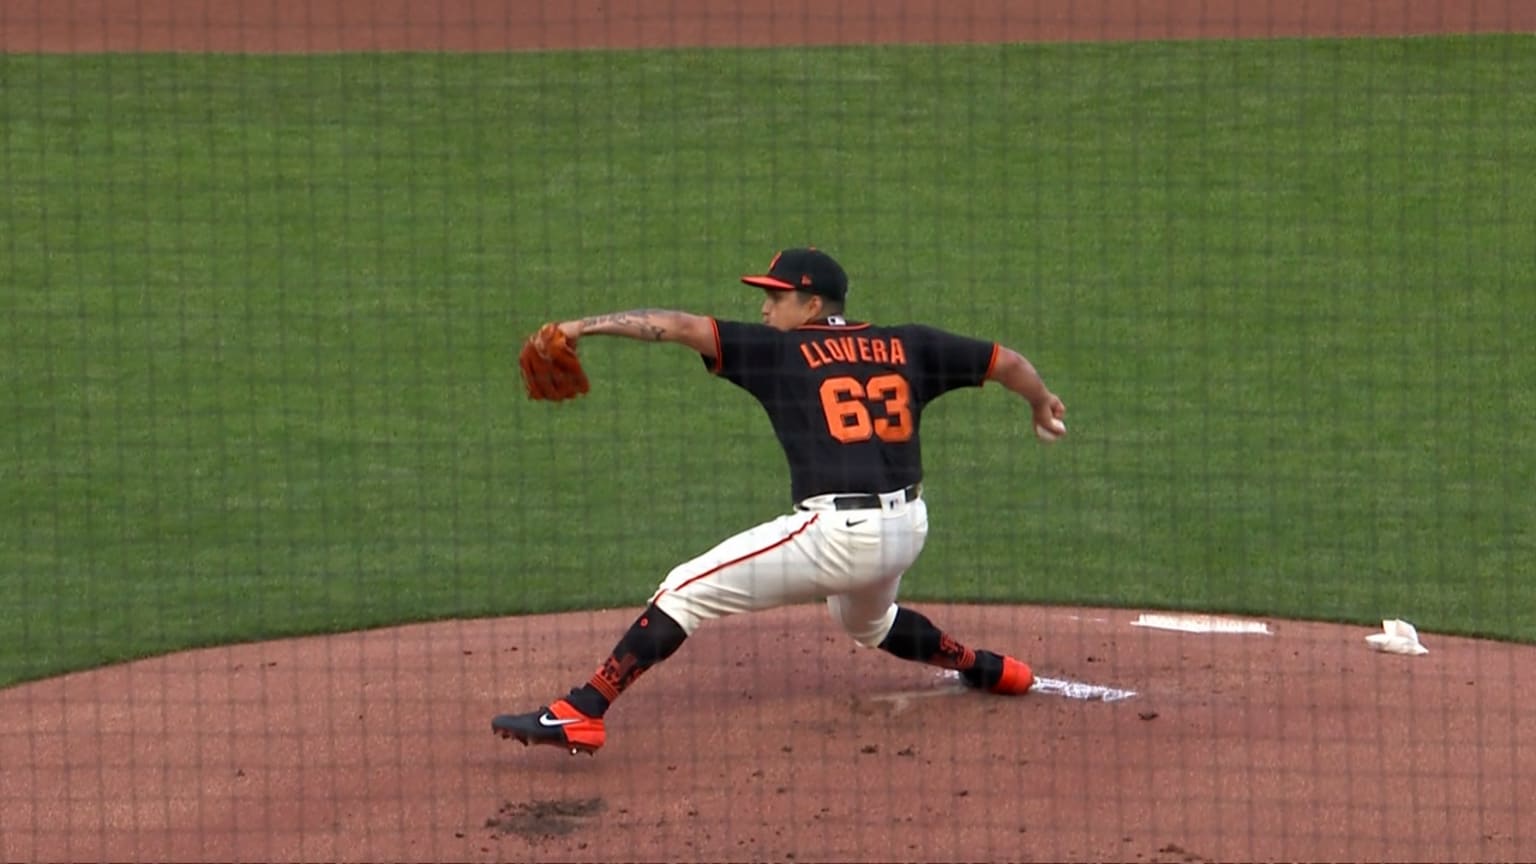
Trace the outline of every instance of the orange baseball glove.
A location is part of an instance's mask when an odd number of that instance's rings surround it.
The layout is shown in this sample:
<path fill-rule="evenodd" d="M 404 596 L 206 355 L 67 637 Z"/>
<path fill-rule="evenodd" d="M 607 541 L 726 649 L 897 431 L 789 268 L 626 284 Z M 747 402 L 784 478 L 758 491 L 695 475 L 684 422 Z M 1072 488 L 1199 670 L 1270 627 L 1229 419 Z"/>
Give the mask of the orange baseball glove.
<path fill-rule="evenodd" d="M 539 331 L 528 338 L 522 347 L 519 358 L 522 376 L 530 399 L 537 400 L 558 401 L 574 398 L 589 391 L 588 379 L 576 353 L 574 343 L 553 322 L 542 326 Z"/>

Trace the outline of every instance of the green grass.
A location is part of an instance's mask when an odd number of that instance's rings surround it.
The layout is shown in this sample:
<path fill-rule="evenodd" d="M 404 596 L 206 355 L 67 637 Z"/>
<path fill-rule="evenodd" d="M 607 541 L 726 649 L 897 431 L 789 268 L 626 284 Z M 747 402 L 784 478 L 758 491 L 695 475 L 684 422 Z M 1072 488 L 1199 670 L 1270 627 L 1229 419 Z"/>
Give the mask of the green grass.
<path fill-rule="evenodd" d="M 1031 356 L 1069 405 L 1073 441 L 1047 450 L 1034 445 L 1021 406 L 996 388 L 952 394 L 929 411 L 925 444 L 934 533 L 905 590 L 910 599 L 1135 604 L 1357 621 L 1404 616 L 1425 629 L 1536 640 L 1535 409 L 1536 39 L 1505 38 L 449 56 L 229 57 L 0 57 L 0 417 L 0 684 L 186 646 L 424 619 L 641 604 L 671 566 L 788 505 L 783 462 L 756 405 L 677 348 L 590 341 L 591 398 L 559 407 L 525 402 L 514 372 L 518 340 L 543 320 L 649 304 L 750 319 L 758 298 L 733 280 L 783 246 L 815 241 L 850 267 L 855 312 L 883 321 L 918 320 L 1004 341 Z"/>

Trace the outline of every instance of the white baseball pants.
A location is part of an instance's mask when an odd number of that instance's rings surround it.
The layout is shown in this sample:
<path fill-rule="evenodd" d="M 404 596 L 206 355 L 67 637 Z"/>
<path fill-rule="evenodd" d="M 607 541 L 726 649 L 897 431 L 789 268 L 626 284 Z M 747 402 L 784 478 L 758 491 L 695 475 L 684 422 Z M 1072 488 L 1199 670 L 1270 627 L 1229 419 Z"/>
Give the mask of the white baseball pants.
<path fill-rule="evenodd" d="M 699 556 L 672 569 L 651 600 L 691 635 L 704 621 L 729 615 L 763 610 L 825 598 L 832 618 L 861 645 L 874 648 L 884 640 L 894 622 L 900 580 L 922 551 L 928 529 L 926 506 L 922 498 L 908 502 L 901 491 L 881 495 L 879 508 L 835 510 L 831 494 L 801 501 L 802 508 L 731 537 Z"/>

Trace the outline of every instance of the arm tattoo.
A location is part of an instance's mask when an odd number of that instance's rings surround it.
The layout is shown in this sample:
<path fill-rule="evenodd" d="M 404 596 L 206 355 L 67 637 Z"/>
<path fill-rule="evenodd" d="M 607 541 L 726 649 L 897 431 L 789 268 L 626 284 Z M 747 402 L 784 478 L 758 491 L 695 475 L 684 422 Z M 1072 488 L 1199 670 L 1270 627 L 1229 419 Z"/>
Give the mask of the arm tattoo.
<path fill-rule="evenodd" d="M 665 325 L 666 316 L 673 314 L 664 310 L 652 309 L 637 309 L 594 316 L 582 319 L 582 323 L 585 328 L 594 332 L 629 336 L 633 338 L 651 341 L 662 341 L 668 331 Z"/>

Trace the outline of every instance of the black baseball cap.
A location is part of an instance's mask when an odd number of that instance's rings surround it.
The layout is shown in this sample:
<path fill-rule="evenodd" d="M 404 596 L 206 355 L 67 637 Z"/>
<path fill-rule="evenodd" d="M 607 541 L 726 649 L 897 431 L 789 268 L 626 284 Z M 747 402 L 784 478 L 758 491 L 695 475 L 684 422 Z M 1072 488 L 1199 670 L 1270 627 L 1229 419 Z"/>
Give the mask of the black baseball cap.
<path fill-rule="evenodd" d="M 803 291 L 838 302 L 845 301 L 848 288 L 847 276 L 840 264 L 828 254 L 813 247 L 784 249 L 775 255 L 765 275 L 748 275 L 741 277 L 742 283 L 770 290 Z"/>

